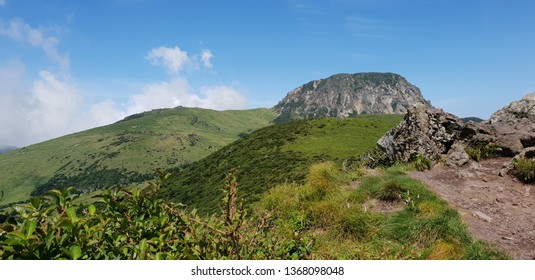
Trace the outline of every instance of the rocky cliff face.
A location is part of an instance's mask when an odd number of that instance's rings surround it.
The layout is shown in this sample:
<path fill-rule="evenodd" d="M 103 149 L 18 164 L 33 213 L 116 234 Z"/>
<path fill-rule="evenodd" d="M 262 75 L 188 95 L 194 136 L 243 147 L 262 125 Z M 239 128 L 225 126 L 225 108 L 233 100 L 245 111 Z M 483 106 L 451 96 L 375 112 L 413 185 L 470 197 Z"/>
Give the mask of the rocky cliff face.
<path fill-rule="evenodd" d="M 422 106 L 414 106 L 409 109 L 402 122 L 382 137 L 378 142 L 378 146 L 385 151 L 392 161 L 409 161 L 415 159 L 419 154 L 433 160 L 443 159 L 445 163 L 451 166 L 460 166 L 468 162 L 470 158 L 466 153 L 466 147 L 491 144 L 497 147 L 500 155 L 511 157 L 520 154 L 525 153 L 527 149 L 534 149 L 535 145 L 535 94 L 531 94 L 518 101 L 514 102 L 493 114 L 489 121 L 481 123 L 470 122 L 466 123 L 454 115 L 446 113 L 439 109 L 426 108 Z"/>
<path fill-rule="evenodd" d="M 303 85 L 288 93 L 286 97 L 274 107 L 279 114 L 278 122 L 294 119 L 303 119 L 329 117 L 345 118 L 354 115 L 375 113 L 390 114 L 404 114 L 411 105 L 422 104 L 427 107 L 431 107 L 430 103 L 424 99 L 419 89 L 400 75 L 391 73 L 358 73 L 356 74 L 337 74 L 325 79 L 313 81 Z"/>

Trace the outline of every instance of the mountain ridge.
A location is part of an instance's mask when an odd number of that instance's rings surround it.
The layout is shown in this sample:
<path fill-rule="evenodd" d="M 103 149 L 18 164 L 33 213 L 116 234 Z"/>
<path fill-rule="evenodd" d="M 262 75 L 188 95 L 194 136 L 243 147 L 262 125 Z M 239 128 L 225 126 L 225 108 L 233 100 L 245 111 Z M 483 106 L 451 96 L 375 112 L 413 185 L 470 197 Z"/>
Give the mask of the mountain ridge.
<path fill-rule="evenodd" d="M 364 114 L 404 114 L 410 106 L 422 103 L 428 107 L 432 107 L 430 102 L 424 99 L 419 89 L 410 83 L 401 75 L 393 73 L 366 72 L 352 74 L 340 73 L 323 79 L 311 81 L 298 87 L 290 92 L 273 108 L 280 116 L 274 122 L 282 122 L 294 119 L 304 119 L 328 117 L 344 118 Z"/>
<path fill-rule="evenodd" d="M 171 169 L 179 169 L 183 166 L 200 159 L 246 134 L 270 124 L 276 115 L 271 109 L 261 109 L 218 111 L 206 109 L 181 107 L 170 109 L 160 109 L 142 113 L 136 117 L 124 119 L 113 124 L 67 135 L 18 149 L 5 154 L 0 154 L 0 190 L 4 191 L 5 196 L 0 205 L 28 199 L 31 193 L 40 194 L 51 188 L 62 188 L 76 184 L 79 191 L 88 191 L 103 187 L 109 187 L 120 183 L 125 184 L 142 181 L 154 175 L 154 170 L 158 168 Z"/>

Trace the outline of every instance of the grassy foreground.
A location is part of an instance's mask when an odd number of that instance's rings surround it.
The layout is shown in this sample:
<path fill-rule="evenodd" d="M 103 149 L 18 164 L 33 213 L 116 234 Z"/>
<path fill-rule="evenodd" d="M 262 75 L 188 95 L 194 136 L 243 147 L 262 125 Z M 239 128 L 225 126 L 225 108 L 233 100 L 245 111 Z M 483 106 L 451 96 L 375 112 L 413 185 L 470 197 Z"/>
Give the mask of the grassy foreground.
<path fill-rule="evenodd" d="M 419 183 L 403 175 L 399 168 L 386 170 L 377 175 L 365 175 L 365 169 L 349 173 L 341 172 L 334 162 L 325 162 L 311 166 L 303 184 L 283 184 L 273 188 L 247 211 L 240 196 L 234 169 L 225 178 L 220 213 L 209 216 L 199 215 L 193 210 L 157 198 L 157 193 L 170 174 L 160 173 L 160 179 L 144 189 L 129 190 L 125 189 L 104 191 L 95 203 L 83 204 L 67 189 L 60 191 L 54 190 L 43 196 L 33 198 L 29 205 L 16 207 L 16 213 L 0 226 L 0 259 L 508 259 L 505 254 L 482 242 L 474 240 L 467 232 L 456 211 Z M 345 184 L 355 177 L 360 177 L 360 186 Z"/>
<path fill-rule="evenodd" d="M 402 167 L 396 167 L 382 171 L 379 175 L 363 175 L 367 172 L 362 170 L 351 173 L 341 172 L 333 162 L 327 162 L 312 166 L 304 184 L 284 184 L 271 189 L 265 197 L 258 203 L 257 207 L 272 212 L 274 222 L 281 230 L 291 234 L 297 232 L 315 242 L 307 258 L 314 259 L 493 259 L 509 259 L 507 255 L 487 244 L 472 238 L 467 231 L 466 227 L 455 210 L 420 183 L 404 175 Z M 351 178 L 360 177 L 358 184 L 343 186 Z"/>

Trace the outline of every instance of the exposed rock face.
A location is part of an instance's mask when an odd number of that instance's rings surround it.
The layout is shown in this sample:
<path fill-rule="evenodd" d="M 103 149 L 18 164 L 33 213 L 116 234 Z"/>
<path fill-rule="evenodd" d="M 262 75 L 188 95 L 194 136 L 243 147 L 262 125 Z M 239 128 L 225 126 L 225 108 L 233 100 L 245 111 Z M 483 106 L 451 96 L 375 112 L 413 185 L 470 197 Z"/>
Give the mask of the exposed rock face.
<path fill-rule="evenodd" d="M 521 152 L 525 148 L 535 146 L 535 93 L 531 93 L 520 100 L 512 102 L 511 104 L 494 113 L 490 118 L 489 122 L 496 131 L 498 138 L 498 143 L 502 146 L 507 147 L 511 150 L 511 154 L 515 155 Z"/>
<path fill-rule="evenodd" d="M 532 122 L 535 122 L 535 92 L 525 96 L 525 97 L 520 100 L 512 102 L 512 103 L 498 111 L 493 114 L 492 115 L 489 122 L 492 124 L 499 123 L 509 122 L 516 123 L 522 119 L 526 119 Z"/>
<path fill-rule="evenodd" d="M 419 89 L 400 75 L 391 73 L 358 73 L 356 74 L 337 74 L 325 79 L 309 82 L 288 93 L 286 97 L 274 107 L 280 115 L 278 122 L 294 119 L 302 119 L 328 117 L 344 118 L 360 114 L 380 113 L 387 114 L 404 114 L 410 106 L 417 104 L 423 104 L 427 107 L 431 107 L 430 103 L 424 99 Z"/>
<path fill-rule="evenodd" d="M 426 108 L 425 106 L 415 106 L 410 108 L 401 123 L 390 131 L 378 141 L 378 146 L 385 151 L 391 160 L 411 161 L 418 155 L 422 155 L 432 160 L 444 159 L 446 164 L 452 166 L 461 166 L 468 162 L 469 158 L 465 151 L 466 146 L 491 143 L 500 147 L 500 153 L 504 156 L 513 156 L 523 153 L 527 148 L 535 147 L 535 94 L 531 94 L 520 100 L 512 103 L 492 115 L 491 120 L 485 123 L 469 122 L 465 124 L 462 120 L 452 114 L 446 113 L 439 109 Z"/>
<path fill-rule="evenodd" d="M 415 159 L 419 154 L 433 160 L 438 160 L 441 155 L 447 153 L 455 142 L 459 137 L 464 124 L 459 118 L 440 109 L 427 108 L 421 105 L 410 108 L 402 122 L 390 131 L 378 141 L 378 145 L 386 152 L 391 160 L 410 161 Z"/>

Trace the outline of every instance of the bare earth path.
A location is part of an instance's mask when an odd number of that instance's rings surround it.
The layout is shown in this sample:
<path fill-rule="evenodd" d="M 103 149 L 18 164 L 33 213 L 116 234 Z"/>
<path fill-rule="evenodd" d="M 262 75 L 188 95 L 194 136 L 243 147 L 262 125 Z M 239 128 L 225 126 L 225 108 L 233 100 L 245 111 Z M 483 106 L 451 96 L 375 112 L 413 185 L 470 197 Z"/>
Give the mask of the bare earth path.
<path fill-rule="evenodd" d="M 496 245 L 506 251 L 515 259 L 535 259 L 535 193 L 534 186 L 523 184 L 510 176 L 500 177 L 498 173 L 503 164 L 511 160 L 506 158 L 499 158 L 486 160 L 480 163 L 472 163 L 460 168 L 434 167 L 431 171 L 420 172 L 416 171 L 410 172 L 409 176 L 426 184 L 459 211 L 462 218 L 468 226 L 469 232 L 477 238 Z"/>

